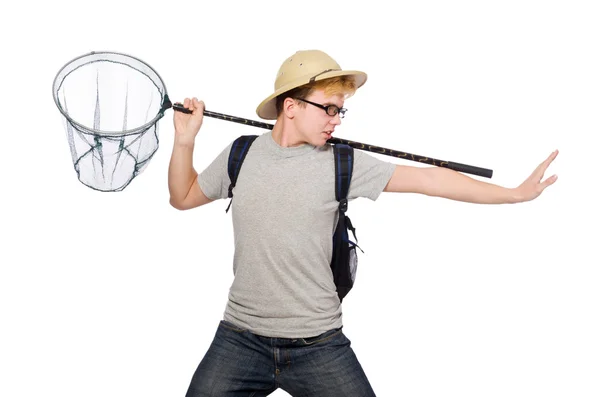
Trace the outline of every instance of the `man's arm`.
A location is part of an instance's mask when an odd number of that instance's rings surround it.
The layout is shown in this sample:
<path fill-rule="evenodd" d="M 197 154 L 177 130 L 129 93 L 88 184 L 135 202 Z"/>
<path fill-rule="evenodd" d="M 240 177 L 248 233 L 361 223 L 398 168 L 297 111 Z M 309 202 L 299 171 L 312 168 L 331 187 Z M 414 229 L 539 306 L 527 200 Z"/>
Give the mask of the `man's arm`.
<path fill-rule="evenodd" d="M 204 108 L 204 103 L 194 98 L 190 101 L 187 97 L 184 102 L 184 106 L 194 112 L 190 115 L 175 111 L 174 117 L 175 135 L 173 149 L 169 165 L 168 176 L 168 182 L 170 197 L 170 204 L 175 208 L 181 210 L 185 210 L 197 207 L 213 201 L 207 197 L 202 191 L 197 181 L 198 174 L 193 167 L 193 151 L 195 138 L 202 124 Z"/>
<path fill-rule="evenodd" d="M 548 166 L 558 156 L 558 151 L 555 151 L 535 169 L 533 173 L 520 185 L 515 188 L 508 188 L 477 180 L 455 171 L 441 167 L 418 167 L 397 165 L 391 178 L 384 190 L 386 192 L 405 192 L 416 193 L 466 202 L 484 204 L 495 204 L 516 203 L 533 200 L 541 194 L 545 188 L 553 184 L 558 179 L 556 174 L 542 182 L 540 182 Z"/>
<path fill-rule="evenodd" d="M 192 161 L 193 157 L 193 143 L 190 145 L 178 142 L 176 138 L 174 145 L 169 166 L 168 177 L 168 181 L 170 196 L 170 204 L 175 208 L 179 210 L 187 210 L 212 202 L 202 191 L 197 181 L 198 174 L 193 167 Z"/>

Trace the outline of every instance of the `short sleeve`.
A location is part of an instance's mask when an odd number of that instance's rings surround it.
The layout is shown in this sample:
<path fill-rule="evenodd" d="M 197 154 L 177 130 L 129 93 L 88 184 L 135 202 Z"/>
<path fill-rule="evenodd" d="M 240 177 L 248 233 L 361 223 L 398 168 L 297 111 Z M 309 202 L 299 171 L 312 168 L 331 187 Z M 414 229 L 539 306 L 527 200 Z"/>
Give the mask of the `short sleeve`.
<path fill-rule="evenodd" d="M 349 199 L 354 199 L 360 197 L 364 197 L 376 201 L 379 196 L 383 191 L 396 168 L 396 164 L 378 159 L 370 155 L 359 149 L 354 149 L 354 161 L 352 178 L 348 195 Z"/>
<path fill-rule="evenodd" d="M 233 142 L 231 142 L 198 176 L 197 180 L 201 189 L 205 196 L 212 200 L 223 199 L 228 198 L 228 191 L 230 182 L 227 167 L 229 155 Z"/>

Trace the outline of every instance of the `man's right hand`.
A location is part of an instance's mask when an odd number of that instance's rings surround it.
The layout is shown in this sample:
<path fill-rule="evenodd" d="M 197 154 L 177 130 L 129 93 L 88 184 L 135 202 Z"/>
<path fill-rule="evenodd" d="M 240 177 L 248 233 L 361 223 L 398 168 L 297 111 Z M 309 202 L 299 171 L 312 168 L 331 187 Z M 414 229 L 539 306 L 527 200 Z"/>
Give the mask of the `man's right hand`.
<path fill-rule="evenodd" d="M 193 111 L 190 115 L 179 111 L 174 111 L 173 119 L 175 130 L 175 139 L 176 143 L 187 145 L 193 145 L 196 136 L 201 126 L 203 121 L 205 105 L 203 101 L 199 101 L 195 96 L 193 99 L 185 98 L 183 104 L 185 108 Z"/>

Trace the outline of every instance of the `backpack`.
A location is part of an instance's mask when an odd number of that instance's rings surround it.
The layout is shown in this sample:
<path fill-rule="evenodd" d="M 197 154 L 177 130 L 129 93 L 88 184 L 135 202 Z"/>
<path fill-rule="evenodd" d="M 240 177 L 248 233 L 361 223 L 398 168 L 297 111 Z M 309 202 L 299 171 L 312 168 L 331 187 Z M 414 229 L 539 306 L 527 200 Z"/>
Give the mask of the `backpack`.
<path fill-rule="evenodd" d="M 346 213 L 348 206 L 347 196 L 352 176 L 353 166 L 353 147 L 343 144 L 334 144 L 335 180 L 335 191 L 336 199 L 339 203 L 338 208 L 338 218 L 336 227 L 333 237 L 333 252 L 330 266 L 340 303 L 353 287 L 356 276 L 357 264 L 356 248 L 360 248 L 357 244 L 356 231 Z M 230 151 L 228 161 L 228 173 L 230 180 L 228 196 L 231 200 L 226 210 L 227 214 L 232 202 L 233 192 L 242 164 L 251 145 L 258 135 L 242 135 L 235 140 Z M 350 238 L 348 231 L 351 231 L 354 238 L 354 242 Z"/>

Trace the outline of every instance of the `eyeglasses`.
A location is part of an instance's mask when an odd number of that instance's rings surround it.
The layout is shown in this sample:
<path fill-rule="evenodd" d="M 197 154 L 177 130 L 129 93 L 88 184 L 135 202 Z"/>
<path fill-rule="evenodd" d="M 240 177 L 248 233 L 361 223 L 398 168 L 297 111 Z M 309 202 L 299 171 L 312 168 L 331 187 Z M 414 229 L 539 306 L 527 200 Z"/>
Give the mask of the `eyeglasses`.
<path fill-rule="evenodd" d="M 340 118 L 344 118 L 345 112 L 348 110 L 345 108 L 340 108 L 337 106 L 332 104 L 328 105 L 327 106 L 316 103 L 300 98 L 294 98 L 296 99 L 305 102 L 322 109 L 330 116 L 336 116 L 339 112 Z"/>

